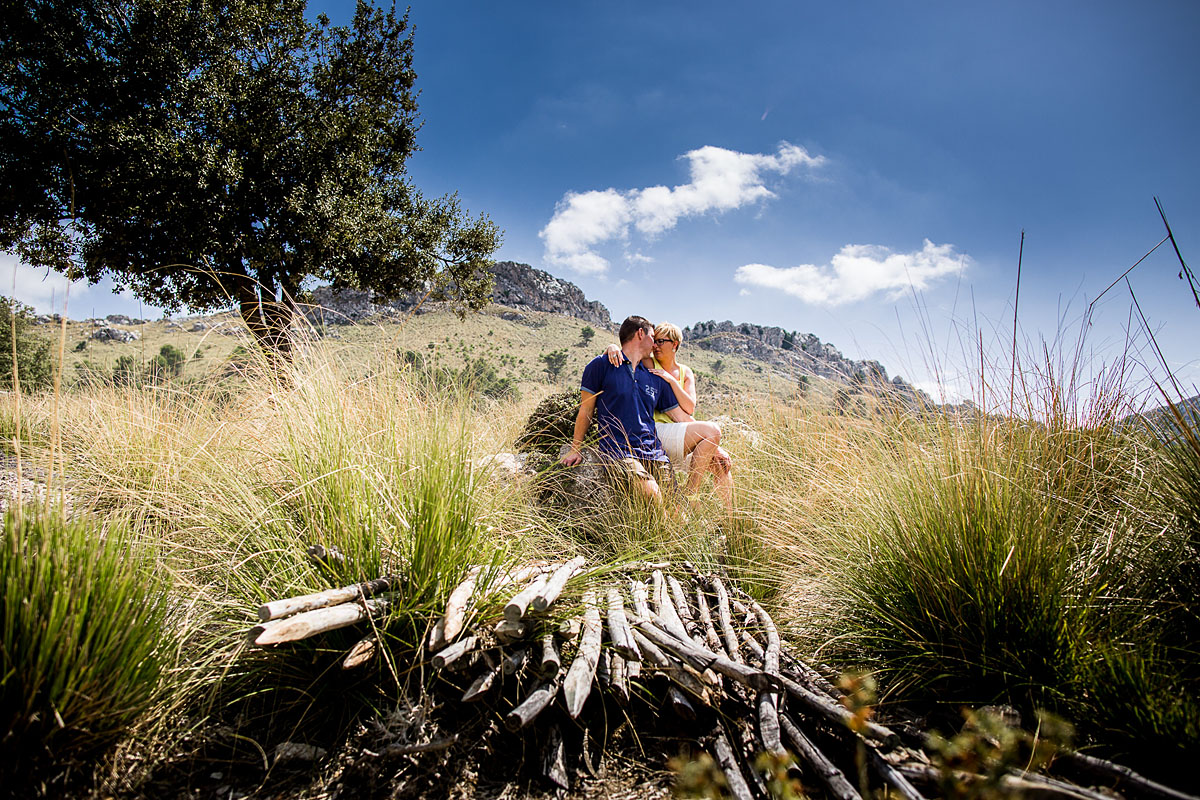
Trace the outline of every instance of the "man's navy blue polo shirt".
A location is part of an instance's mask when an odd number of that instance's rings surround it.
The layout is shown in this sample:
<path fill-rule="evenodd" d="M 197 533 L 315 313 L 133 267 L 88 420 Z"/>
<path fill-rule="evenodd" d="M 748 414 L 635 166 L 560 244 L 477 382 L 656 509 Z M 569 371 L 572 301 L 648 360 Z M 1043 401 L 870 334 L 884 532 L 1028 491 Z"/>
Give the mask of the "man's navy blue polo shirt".
<path fill-rule="evenodd" d="M 596 415 L 599 432 L 599 448 L 602 453 L 617 458 L 633 457 L 644 460 L 668 461 L 657 435 L 653 417 L 655 411 L 668 411 L 678 406 L 674 393 L 667 382 L 649 372 L 640 362 L 636 366 L 622 353 L 623 364 L 618 367 L 613 366 L 605 355 L 598 356 L 585 367 L 580 388 L 597 396 Z"/>

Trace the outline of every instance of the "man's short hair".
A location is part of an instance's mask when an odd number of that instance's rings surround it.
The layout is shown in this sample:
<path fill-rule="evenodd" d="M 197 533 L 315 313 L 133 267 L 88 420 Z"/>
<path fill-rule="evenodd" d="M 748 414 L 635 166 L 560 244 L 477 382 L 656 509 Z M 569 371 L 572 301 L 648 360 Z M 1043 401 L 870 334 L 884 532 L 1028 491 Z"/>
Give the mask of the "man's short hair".
<path fill-rule="evenodd" d="M 656 339 L 668 339 L 677 344 L 682 343 L 682 331 L 674 324 L 667 322 L 662 322 L 655 326 L 654 335 Z"/>
<path fill-rule="evenodd" d="M 642 330 L 652 335 L 653 330 L 653 326 L 648 320 L 643 317 L 634 315 L 625 319 L 619 330 L 619 340 L 621 345 L 625 344 L 636 336 L 637 331 Z"/>

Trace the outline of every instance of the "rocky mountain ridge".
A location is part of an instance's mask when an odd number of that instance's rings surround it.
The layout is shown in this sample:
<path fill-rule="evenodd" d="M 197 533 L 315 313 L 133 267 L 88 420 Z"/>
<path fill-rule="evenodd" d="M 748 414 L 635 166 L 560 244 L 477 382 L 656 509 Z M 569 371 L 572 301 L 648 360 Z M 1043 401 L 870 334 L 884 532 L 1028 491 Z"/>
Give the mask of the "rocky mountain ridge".
<path fill-rule="evenodd" d="M 492 301 L 518 311 L 534 311 L 560 314 L 573 317 L 607 329 L 613 325 L 607 308 L 599 302 L 589 301 L 577 285 L 525 264 L 508 261 L 494 262 L 491 271 L 494 279 Z M 439 308 L 441 304 L 431 302 L 419 305 L 421 298 L 415 295 L 405 295 L 390 301 L 377 298 L 372 292 L 346 289 L 335 291 L 328 287 L 320 287 L 312 292 L 311 304 L 304 311 L 310 322 L 319 325 L 348 324 L 375 316 L 403 316 L 415 310 L 418 314 Z"/>

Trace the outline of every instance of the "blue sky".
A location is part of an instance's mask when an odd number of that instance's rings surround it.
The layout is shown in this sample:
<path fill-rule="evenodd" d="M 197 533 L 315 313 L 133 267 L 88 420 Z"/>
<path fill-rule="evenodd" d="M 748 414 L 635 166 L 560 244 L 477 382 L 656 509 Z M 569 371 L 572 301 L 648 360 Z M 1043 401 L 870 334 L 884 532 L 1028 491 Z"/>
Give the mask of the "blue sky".
<path fill-rule="evenodd" d="M 756 2 L 469 2 L 441 0 L 412 5 L 423 127 L 410 169 L 417 184 L 430 195 L 458 191 L 467 209 L 489 214 L 506 232 L 499 258 L 526 262 L 574 282 L 620 319 L 631 312 L 684 325 L 705 319 L 747 321 L 814 333 L 851 356 L 877 358 L 892 372 L 927 384 L 934 376 L 927 353 L 936 352 L 943 379 L 974 371 L 961 351 L 979 349 L 974 326 L 983 329 L 985 352 L 1008 350 L 1021 229 L 1026 233 L 1020 301 L 1021 339 L 1073 337 L 1089 302 L 1165 235 L 1152 198 L 1161 198 L 1185 257 L 1200 266 L 1200 161 L 1196 147 L 1200 101 L 1200 4 L 1192 2 Z M 1200 316 L 1168 242 L 1131 273 L 1132 285 L 1168 360 L 1188 384 L 1199 382 Z M 1096 305 L 1088 338 L 1096 363 L 1123 351 L 1130 320 L 1130 294 L 1121 283 Z M 71 317 L 110 311 L 114 299 L 97 287 L 72 292 Z M 352 2 L 313 2 L 310 8 L 346 22 Z"/>

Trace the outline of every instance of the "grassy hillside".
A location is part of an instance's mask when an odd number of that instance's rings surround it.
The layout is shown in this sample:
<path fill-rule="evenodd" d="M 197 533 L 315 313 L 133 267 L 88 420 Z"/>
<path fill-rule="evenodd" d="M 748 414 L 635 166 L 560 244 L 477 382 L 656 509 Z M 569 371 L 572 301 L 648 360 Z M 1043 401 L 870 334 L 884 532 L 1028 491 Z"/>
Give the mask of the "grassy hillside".
<path fill-rule="evenodd" d="M 581 331 L 588 324 L 562 315 L 543 312 L 519 312 L 492 304 L 484 312 L 461 319 L 449 311 L 437 310 L 400 320 L 384 318 L 352 325 L 331 325 L 321 330 L 307 329 L 306 336 L 318 349 L 365 370 L 398 351 L 412 350 L 427 355 L 433 365 L 460 370 L 468 360 L 483 358 L 500 372 L 537 393 L 549 380 L 538 357 L 561 348 L 567 351 L 568 359 L 558 383 L 573 386 L 586 363 L 617 338 L 616 329 L 598 330 L 588 346 L 582 346 Z M 78 377 L 82 368 L 88 366 L 109 375 L 121 357 L 132 357 L 139 365 L 148 362 L 166 344 L 180 349 L 187 357 L 186 376 L 198 378 L 221 370 L 237 347 L 246 343 L 239 317 L 233 312 L 202 317 L 152 321 L 136 326 L 116 325 L 111 327 L 138 332 L 140 339 L 125 343 L 91 340 L 95 325 L 69 321 L 65 331 L 64 378 L 69 383 Z M 695 369 L 700 379 L 702 396 L 749 392 L 756 395 L 790 397 L 796 392 L 795 376 L 784 375 L 766 364 L 685 346 L 679 359 Z M 814 394 L 829 399 L 835 388 L 825 379 L 813 378 Z M 37 331 L 59 345 L 59 326 L 45 325 Z M 204 330 L 190 330 L 199 322 Z"/>
<path fill-rule="evenodd" d="M 283 796 L 323 796 L 351 770 L 355 737 L 397 718 L 426 739 L 458 723 L 436 700 L 433 677 L 412 671 L 413 655 L 430 620 L 470 565 L 587 555 L 608 570 L 642 558 L 675 558 L 724 569 L 736 585 L 767 603 L 792 647 L 839 672 L 876 674 L 880 714 L 922 715 L 952 733 L 964 706 L 1011 704 L 1032 730 L 1042 710 L 1074 722 L 1077 745 L 1124 759 L 1164 780 L 1185 781 L 1188 756 L 1200 751 L 1199 579 L 1200 434 L 1193 430 L 1170 446 L 1121 425 L 1104 407 L 1067 419 L 1048 408 L 1039 421 L 909 413 L 874 404 L 870 413 L 839 413 L 825 385 L 803 396 L 746 364 L 730 364 L 716 383 L 701 384 L 702 409 L 737 417 L 722 441 L 735 459 L 737 516 L 731 523 L 703 489 L 682 517 L 581 507 L 566 515 L 540 504 L 536 479 L 502 480 L 471 465 L 511 448 L 535 402 L 557 388 L 568 388 L 612 332 L 581 348 L 579 320 L 494 308 L 464 321 L 435 311 L 405 321 L 332 328 L 301 347 L 290 374 L 275 375 L 250 356 L 233 356 L 239 338 L 149 322 L 137 343 L 75 345 L 86 332 L 68 325 L 66 374 L 86 359 L 103 375 L 123 354 L 143 363 L 167 343 L 187 353 L 183 376 L 156 383 L 78 385 L 0 404 L 0 433 L 74 496 L 75 523 L 29 509 L 4 530 L 4 713 L 24 744 L 6 777 L 45 783 L 47 791 L 132 796 L 289 782 Z M 404 600 L 388 619 L 384 659 L 356 679 L 342 678 L 338 666 L 355 634 L 281 650 L 249 650 L 244 639 L 258 603 L 373 577 L 403 564 Z M 456 370 L 481 357 L 520 384 L 520 400 L 483 398 L 461 382 L 437 383 L 404 364 L 396 351 L 425 353 L 426 364 Z M 267 752 L 298 737 L 342 754 L 308 771 L 272 767 Z M 82 619 L 99 645 L 64 672 L 62 643 Z M 350 565 L 324 574 L 304 556 L 309 544 L 338 547 Z M 66 612 L 57 584 L 103 586 L 86 600 L 86 615 Z M 563 347 L 569 355 L 559 387 L 547 383 L 537 356 Z M 682 360 L 711 375 L 717 354 L 684 349 Z M 127 637 L 130 607 L 147 609 L 141 637 Z M 65 699 L 83 694 L 95 700 L 75 717 Z M 117 688 L 94 689 L 96 670 L 111 674 Z M 147 669 L 113 670 L 127 652 Z M 387 779 L 366 795 L 391 794 Z M 422 770 L 446 769 L 435 754 Z M 403 769 L 392 780 L 418 780 Z"/>

